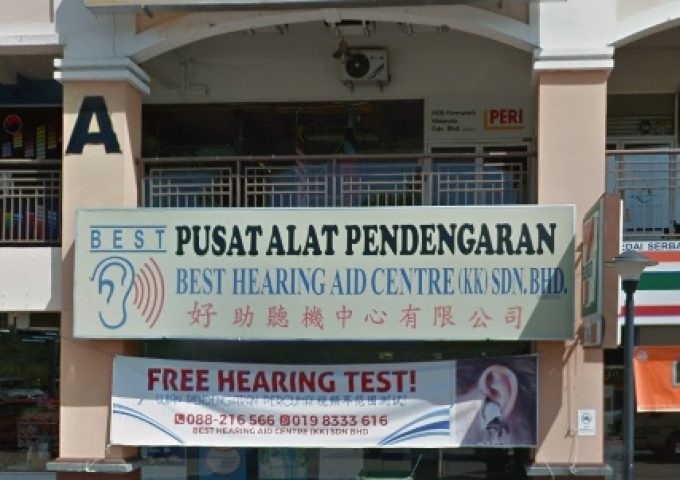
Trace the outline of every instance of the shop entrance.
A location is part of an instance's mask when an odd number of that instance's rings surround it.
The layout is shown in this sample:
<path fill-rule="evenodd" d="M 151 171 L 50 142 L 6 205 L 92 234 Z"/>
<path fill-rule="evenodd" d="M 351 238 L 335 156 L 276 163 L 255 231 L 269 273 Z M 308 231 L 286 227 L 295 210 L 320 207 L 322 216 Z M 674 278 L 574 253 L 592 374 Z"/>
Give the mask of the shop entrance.
<path fill-rule="evenodd" d="M 524 467 L 531 451 L 527 448 L 462 448 L 440 449 L 389 448 L 340 449 L 328 448 L 217 448 L 141 447 L 143 460 L 142 479 L 147 480 L 227 480 L 246 479 L 279 480 L 363 480 L 383 479 L 404 480 L 411 478 L 419 480 L 447 479 L 454 480 L 525 478 Z M 360 342 L 244 342 L 152 341 L 143 343 L 143 355 L 154 358 L 189 359 L 202 361 L 261 362 L 280 364 L 358 364 L 392 362 L 415 362 L 525 354 L 531 351 L 531 342 Z"/>
<path fill-rule="evenodd" d="M 531 203 L 534 199 L 531 140 L 506 138 L 503 142 L 432 143 L 426 140 L 423 100 L 397 100 L 393 101 L 327 102 L 296 104 L 270 104 L 167 106 L 146 106 L 144 112 L 144 201 L 146 207 L 333 207 L 455 205 L 506 205 Z M 142 446 L 143 479 L 183 480 L 232 479 L 302 480 L 445 479 L 523 479 L 530 449 L 509 447 L 432 449 L 408 448 L 362 448 L 358 449 L 310 448 L 171 448 Z M 236 342 L 157 341 L 144 343 L 144 357 L 203 361 L 287 364 L 359 364 L 389 362 L 418 362 L 528 354 L 532 351 L 530 342 L 298 342 Z"/>
<path fill-rule="evenodd" d="M 396 480 L 429 479 L 462 480 L 485 479 L 525 479 L 524 467 L 529 460 L 529 449 L 487 449 L 409 450 L 399 449 L 391 451 L 381 450 L 251 448 L 247 449 L 217 448 L 162 448 L 154 447 L 141 449 L 143 461 L 142 480 L 189 480 L 224 479 L 313 480 L 317 479 L 336 480 Z"/>

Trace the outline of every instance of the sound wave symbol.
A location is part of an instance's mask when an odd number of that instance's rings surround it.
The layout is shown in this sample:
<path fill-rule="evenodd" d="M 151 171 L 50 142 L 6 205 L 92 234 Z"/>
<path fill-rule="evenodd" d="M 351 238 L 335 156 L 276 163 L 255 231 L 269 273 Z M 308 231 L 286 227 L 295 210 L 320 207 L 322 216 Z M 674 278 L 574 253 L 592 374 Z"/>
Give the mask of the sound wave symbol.
<path fill-rule="evenodd" d="M 158 264 L 154 258 L 150 257 L 148 261 L 143 264 L 139 270 L 134 283 L 134 295 L 133 304 L 141 314 L 150 328 L 154 327 L 162 311 L 165 301 L 165 281 L 161 270 Z"/>

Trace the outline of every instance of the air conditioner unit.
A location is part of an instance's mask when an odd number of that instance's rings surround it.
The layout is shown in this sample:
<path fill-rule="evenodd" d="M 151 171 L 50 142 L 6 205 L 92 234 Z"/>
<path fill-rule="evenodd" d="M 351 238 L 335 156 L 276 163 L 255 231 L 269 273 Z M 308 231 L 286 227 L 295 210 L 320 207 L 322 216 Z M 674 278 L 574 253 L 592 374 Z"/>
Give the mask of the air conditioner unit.
<path fill-rule="evenodd" d="M 389 82 L 388 60 L 387 51 L 384 49 L 351 49 L 343 65 L 342 78 L 343 82 L 362 83 L 371 83 L 384 84 Z"/>

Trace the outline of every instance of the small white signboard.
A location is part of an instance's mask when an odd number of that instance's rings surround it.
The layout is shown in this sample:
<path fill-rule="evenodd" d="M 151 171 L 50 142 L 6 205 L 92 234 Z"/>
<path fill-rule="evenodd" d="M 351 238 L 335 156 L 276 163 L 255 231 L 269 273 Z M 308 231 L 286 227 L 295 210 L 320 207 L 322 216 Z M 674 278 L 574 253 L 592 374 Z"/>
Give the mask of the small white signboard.
<path fill-rule="evenodd" d="M 578 436 L 596 436 L 596 409 L 578 409 Z"/>

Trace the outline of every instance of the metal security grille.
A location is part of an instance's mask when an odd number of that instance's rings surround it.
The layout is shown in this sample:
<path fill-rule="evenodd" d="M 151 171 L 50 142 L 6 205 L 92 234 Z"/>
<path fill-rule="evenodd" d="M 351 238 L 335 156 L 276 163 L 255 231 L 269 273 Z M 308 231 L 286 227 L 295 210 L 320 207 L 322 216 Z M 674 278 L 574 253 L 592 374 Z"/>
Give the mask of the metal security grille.
<path fill-rule="evenodd" d="M 141 203 L 144 207 L 338 207 L 432 205 L 498 205 L 531 203 L 533 198 L 527 168 L 533 155 L 526 152 L 494 152 L 485 153 L 440 153 L 413 155 L 390 155 L 174 158 L 140 160 L 143 173 Z M 620 193 L 624 201 L 624 240 L 680 239 L 680 181 L 677 149 L 645 149 L 607 150 L 607 192 Z M 58 244 L 60 240 L 61 161 L 3 160 L 0 164 L 0 242 L 4 244 Z"/>
<path fill-rule="evenodd" d="M 150 207 L 182 208 L 187 207 L 217 207 L 233 205 L 234 190 L 233 185 L 234 176 L 232 168 L 226 167 L 194 168 L 176 168 L 150 169 L 144 181 L 144 205 Z"/>
<path fill-rule="evenodd" d="M 330 162 L 258 162 L 254 165 L 248 162 L 244 165 L 242 179 L 244 190 L 244 207 L 322 207 L 329 206 L 329 198 L 331 197 L 333 176 Z"/>
<path fill-rule="evenodd" d="M 678 150 L 671 149 L 607 150 L 607 191 L 611 193 L 619 193 L 623 200 L 623 221 L 624 239 L 631 241 L 637 240 L 680 239 L 680 187 L 678 173 Z"/>
<path fill-rule="evenodd" d="M 340 164 L 340 197 L 340 206 L 347 207 L 382 206 L 403 206 L 422 205 L 424 196 L 424 181 L 423 166 L 421 162 L 409 159 L 400 162 L 388 161 L 362 162 L 345 161 Z"/>
<path fill-rule="evenodd" d="M 481 169 L 471 162 L 449 162 L 445 161 L 435 163 L 433 174 L 434 178 L 435 192 L 433 202 L 438 205 L 498 205 L 527 203 L 528 189 L 526 168 L 523 162 L 485 162 Z"/>
<path fill-rule="evenodd" d="M 529 203 L 530 197 L 527 166 L 530 155 L 526 152 L 495 152 L 491 154 L 459 154 L 310 156 L 144 159 L 144 207 L 355 207 L 374 206 L 461 205 L 496 205 Z"/>
<path fill-rule="evenodd" d="M 10 162 L 3 162 L 4 168 L 0 168 L 0 242 L 9 244 L 25 243 L 58 244 L 60 240 L 60 210 L 61 168 L 53 168 L 30 169 L 22 167 L 27 163 L 18 161 L 16 168 L 9 166 Z"/>

